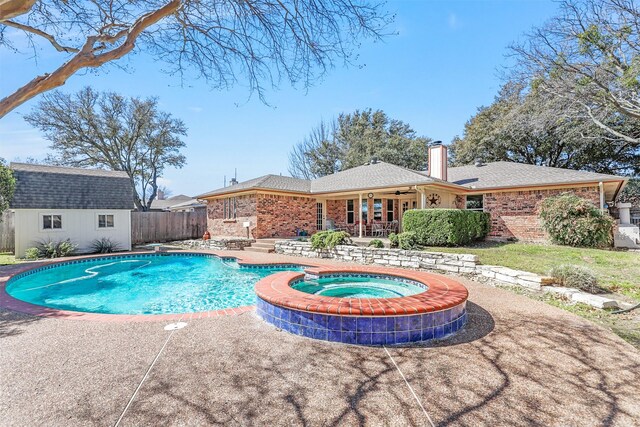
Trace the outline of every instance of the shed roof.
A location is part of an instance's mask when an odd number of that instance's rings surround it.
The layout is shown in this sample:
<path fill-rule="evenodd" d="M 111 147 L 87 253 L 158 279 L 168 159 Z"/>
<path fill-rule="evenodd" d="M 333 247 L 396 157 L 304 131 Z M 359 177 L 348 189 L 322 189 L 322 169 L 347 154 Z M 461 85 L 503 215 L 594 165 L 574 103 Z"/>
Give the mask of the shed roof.
<path fill-rule="evenodd" d="M 15 193 L 11 203 L 11 208 L 16 209 L 133 209 L 133 190 L 127 172 L 95 169 L 74 168 L 20 163 L 11 163 L 10 166 L 17 181 Z"/>

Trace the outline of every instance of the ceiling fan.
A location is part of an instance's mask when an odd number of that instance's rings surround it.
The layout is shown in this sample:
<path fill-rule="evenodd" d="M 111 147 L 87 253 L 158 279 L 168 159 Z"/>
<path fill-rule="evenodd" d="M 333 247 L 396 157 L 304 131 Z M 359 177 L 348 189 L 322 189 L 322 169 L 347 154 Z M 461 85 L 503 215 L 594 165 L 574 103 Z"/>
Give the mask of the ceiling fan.
<path fill-rule="evenodd" d="M 411 190 L 404 191 L 400 191 L 398 190 L 392 193 L 383 193 L 386 194 L 393 194 L 397 196 L 403 195 L 411 193 Z"/>

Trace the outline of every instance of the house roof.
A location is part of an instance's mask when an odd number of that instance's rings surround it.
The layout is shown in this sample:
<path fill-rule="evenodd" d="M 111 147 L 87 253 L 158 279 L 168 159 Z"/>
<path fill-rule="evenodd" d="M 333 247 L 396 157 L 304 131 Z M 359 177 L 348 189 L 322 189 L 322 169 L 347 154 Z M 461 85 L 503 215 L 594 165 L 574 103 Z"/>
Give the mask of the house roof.
<path fill-rule="evenodd" d="M 381 188 L 397 186 L 419 185 L 438 182 L 443 183 L 447 182 L 432 178 L 421 172 L 411 170 L 388 163 L 379 161 L 379 162 L 367 164 L 342 171 L 316 179 L 311 181 L 311 192 L 316 193 L 337 192 L 353 190 L 364 190 L 372 188 Z"/>
<path fill-rule="evenodd" d="M 17 181 L 15 193 L 10 206 L 14 209 L 133 209 L 133 190 L 127 172 L 93 169 L 73 168 L 43 165 L 18 163 L 11 163 L 10 166 Z"/>
<path fill-rule="evenodd" d="M 165 210 L 177 204 L 191 200 L 192 200 L 192 197 L 182 194 L 174 196 L 164 199 L 160 200 L 158 199 L 154 199 L 151 204 L 150 209 L 155 210 Z"/>
<path fill-rule="evenodd" d="M 448 168 L 448 181 L 472 189 L 483 189 L 513 187 L 521 187 L 558 184 L 564 184 L 620 180 L 625 180 L 625 177 L 591 172 L 510 162 L 506 161 L 486 163 L 481 166 L 470 165 Z"/>
<path fill-rule="evenodd" d="M 221 194 L 233 193 L 246 190 L 261 189 L 300 193 L 310 193 L 310 181 L 286 176 L 276 175 L 269 174 L 236 184 L 214 190 L 210 192 L 197 196 L 198 199 Z"/>
<path fill-rule="evenodd" d="M 169 210 L 179 210 L 187 208 L 196 208 L 205 207 L 206 205 L 198 200 L 198 199 L 193 198 L 186 201 L 176 204 L 173 205 L 169 207 Z"/>
<path fill-rule="evenodd" d="M 485 190 L 497 188 L 524 187 L 558 184 L 566 184 L 605 181 L 611 182 L 626 180 L 626 177 L 589 172 L 500 161 L 477 166 L 473 165 L 447 168 L 448 182 L 431 177 L 424 171 L 415 171 L 384 162 L 371 163 L 342 171 L 313 180 L 307 180 L 276 175 L 267 175 L 215 190 L 196 197 L 200 198 L 249 190 L 270 190 L 309 194 L 335 193 L 392 187 L 400 187 L 417 185 L 440 184 L 465 190 Z"/>

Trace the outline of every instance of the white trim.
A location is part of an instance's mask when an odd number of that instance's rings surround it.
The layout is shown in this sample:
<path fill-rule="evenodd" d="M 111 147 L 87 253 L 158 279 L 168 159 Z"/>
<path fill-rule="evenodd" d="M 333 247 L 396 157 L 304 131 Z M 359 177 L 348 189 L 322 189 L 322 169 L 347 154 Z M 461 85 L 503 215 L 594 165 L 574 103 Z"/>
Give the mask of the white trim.
<path fill-rule="evenodd" d="M 50 232 L 58 232 L 65 231 L 64 220 L 64 216 L 62 213 L 55 211 L 46 211 L 42 212 L 38 212 L 38 222 L 39 220 L 38 228 L 39 232 L 47 233 Z M 44 228 L 43 217 L 46 216 L 60 216 L 61 228 Z M 53 224 L 53 217 L 52 219 L 52 226 Z"/>
<path fill-rule="evenodd" d="M 97 231 L 110 230 L 114 230 L 117 228 L 116 225 L 116 217 L 115 213 L 111 212 L 97 212 L 95 216 L 95 228 Z M 104 216 L 111 215 L 113 218 L 113 226 L 111 227 L 100 227 L 99 224 L 99 217 L 102 215 L 106 215 Z M 105 219 L 105 226 L 106 224 L 106 217 Z"/>

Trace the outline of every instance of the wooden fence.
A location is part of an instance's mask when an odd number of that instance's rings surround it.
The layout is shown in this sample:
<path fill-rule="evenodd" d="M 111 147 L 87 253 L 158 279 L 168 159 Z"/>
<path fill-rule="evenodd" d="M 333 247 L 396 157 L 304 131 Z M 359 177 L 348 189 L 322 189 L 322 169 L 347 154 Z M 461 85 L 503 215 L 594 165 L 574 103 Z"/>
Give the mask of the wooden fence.
<path fill-rule="evenodd" d="M 1 215 L 0 228 L 0 252 L 13 252 L 15 244 L 15 235 L 14 216 L 13 212 L 6 211 Z"/>
<path fill-rule="evenodd" d="M 133 245 L 146 243 L 159 242 L 163 242 L 196 238 L 200 238 L 206 230 L 206 210 L 197 210 L 193 212 L 132 212 L 131 216 L 132 240 Z"/>

